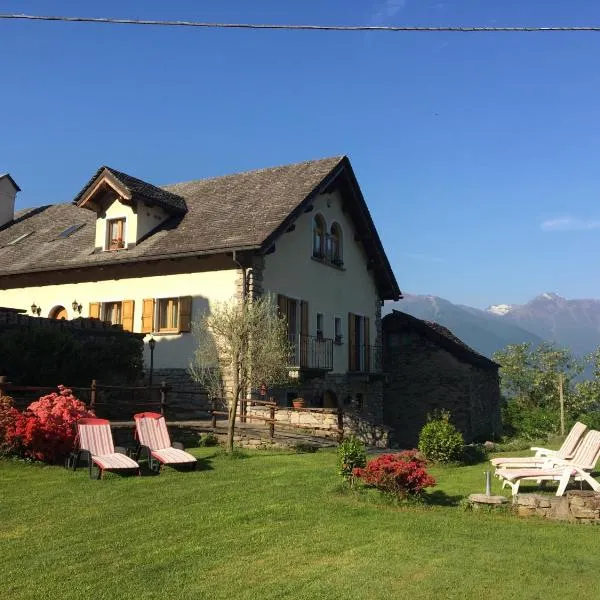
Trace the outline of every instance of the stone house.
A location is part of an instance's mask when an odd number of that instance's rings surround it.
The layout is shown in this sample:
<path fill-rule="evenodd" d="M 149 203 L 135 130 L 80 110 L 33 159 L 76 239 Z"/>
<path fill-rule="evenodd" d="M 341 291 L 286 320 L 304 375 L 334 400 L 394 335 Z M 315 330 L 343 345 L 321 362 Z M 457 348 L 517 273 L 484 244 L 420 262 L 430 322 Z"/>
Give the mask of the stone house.
<path fill-rule="evenodd" d="M 279 396 L 280 403 L 287 404 L 299 394 L 311 404 L 325 407 L 343 403 L 379 423 L 383 419 L 381 366 L 381 307 L 384 300 L 398 300 L 401 294 L 348 157 L 336 157 L 159 187 L 109 167 L 100 167 L 71 202 L 14 211 L 18 186 L 8 174 L 0 177 L 0 306 L 30 309 L 36 315 L 55 319 L 96 318 L 144 335 L 146 364 L 150 357 L 148 340 L 155 339 L 154 375 L 176 387 L 194 389 L 186 372 L 196 346 L 191 326 L 213 303 L 268 292 L 276 296 L 281 312 L 287 316 L 289 336 L 296 350 L 289 366 L 297 384 Z"/>
<path fill-rule="evenodd" d="M 436 409 L 446 409 L 450 411 L 454 423 L 463 434 L 467 442 L 493 438 L 501 432 L 500 396 L 498 364 L 470 348 L 443 326 L 395 310 L 383 318 L 384 360 L 384 370 L 386 374 L 386 384 L 384 388 L 384 423 L 392 428 L 392 441 L 403 447 L 414 447 L 417 443 L 420 430 L 426 421 L 427 415 Z"/>

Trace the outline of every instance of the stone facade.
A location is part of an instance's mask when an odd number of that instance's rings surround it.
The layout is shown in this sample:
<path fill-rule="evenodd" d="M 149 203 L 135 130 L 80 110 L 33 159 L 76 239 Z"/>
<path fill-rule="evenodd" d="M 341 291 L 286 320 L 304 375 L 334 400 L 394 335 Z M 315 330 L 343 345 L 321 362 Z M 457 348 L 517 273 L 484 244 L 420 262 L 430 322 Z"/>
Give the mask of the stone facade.
<path fill-rule="evenodd" d="M 535 516 L 544 518 L 582 523 L 591 523 L 600 524 L 600 493 L 592 491 L 584 491 L 574 490 L 566 492 L 565 496 L 560 497 L 535 494 L 518 494 L 514 499 L 514 508 L 517 515 L 524 517 Z"/>
<path fill-rule="evenodd" d="M 211 403 L 203 387 L 193 380 L 186 369 L 154 369 L 153 374 L 153 384 L 158 384 L 163 381 L 167 383 L 168 388 L 167 395 L 167 407 L 166 412 L 167 418 L 171 420 L 204 419 L 210 418 Z"/>
<path fill-rule="evenodd" d="M 383 319 L 384 355 L 384 371 L 386 375 L 386 384 L 384 389 L 383 422 L 393 429 L 392 441 L 402 447 L 414 447 L 417 443 L 420 430 L 425 423 L 428 415 L 438 408 L 450 411 L 453 422 L 463 434 L 466 442 L 493 439 L 501 432 L 499 377 L 497 364 L 469 348 L 443 327 L 395 311 Z"/>

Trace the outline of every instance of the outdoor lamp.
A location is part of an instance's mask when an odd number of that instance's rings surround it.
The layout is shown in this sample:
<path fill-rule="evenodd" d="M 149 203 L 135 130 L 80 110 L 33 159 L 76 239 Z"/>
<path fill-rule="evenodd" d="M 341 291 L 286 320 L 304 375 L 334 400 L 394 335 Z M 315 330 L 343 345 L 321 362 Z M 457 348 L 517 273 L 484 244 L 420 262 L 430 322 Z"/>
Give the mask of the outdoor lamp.
<path fill-rule="evenodd" d="M 31 306 L 31 310 L 32 314 L 39 316 L 41 313 L 41 307 L 38 307 L 34 301 Z"/>
<path fill-rule="evenodd" d="M 77 300 L 74 300 L 72 303 L 72 308 L 74 312 L 78 312 L 80 315 L 82 311 L 82 305 L 77 302 Z"/>
<path fill-rule="evenodd" d="M 148 343 L 150 348 L 151 352 L 153 352 L 156 344 L 156 340 L 152 337 L 151 337 Z"/>

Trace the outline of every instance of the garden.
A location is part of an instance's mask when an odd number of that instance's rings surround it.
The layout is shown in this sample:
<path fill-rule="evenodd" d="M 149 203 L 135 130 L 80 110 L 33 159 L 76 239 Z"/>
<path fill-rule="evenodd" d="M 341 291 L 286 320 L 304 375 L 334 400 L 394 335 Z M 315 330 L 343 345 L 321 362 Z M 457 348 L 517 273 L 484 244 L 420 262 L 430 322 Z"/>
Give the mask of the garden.
<path fill-rule="evenodd" d="M 10 429 L 22 445 L 18 454 L 0 460 L 0 597 L 13 599 L 36 598 L 323 598 L 545 598 L 550 590 L 560 598 L 594 597 L 600 583 L 596 559 L 597 528 L 516 517 L 507 511 L 468 511 L 465 506 L 465 496 L 484 487 L 485 457 L 471 452 L 469 466 L 454 451 L 462 442 L 443 413 L 426 426 L 422 450 L 439 454 L 434 465 L 420 451 L 366 456 L 360 443 L 350 438 L 339 449 L 305 453 L 263 451 L 226 453 L 219 447 L 201 447 L 190 450 L 198 459 L 197 471 L 185 472 L 164 468 L 159 476 L 124 477 L 108 473 L 102 481 L 91 481 L 85 468 L 74 472 L 55 464 L 60 458 L 48 432 L 65 439 L 58 424 L 75 418 L 84 410 L 64 387 L 51 398 L 45 397 L 15 420 L 20 430 Z"/>

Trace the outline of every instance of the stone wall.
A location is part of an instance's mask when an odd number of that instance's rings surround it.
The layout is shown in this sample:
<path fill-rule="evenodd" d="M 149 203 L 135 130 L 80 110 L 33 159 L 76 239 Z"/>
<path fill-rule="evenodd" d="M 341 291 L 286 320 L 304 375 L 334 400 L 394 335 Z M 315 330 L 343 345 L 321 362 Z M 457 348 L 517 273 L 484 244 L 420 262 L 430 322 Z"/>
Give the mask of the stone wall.
<path fill-rule="evenodd" d="M 316 437 L 322 437 L 338 440 L 338 409 L 317 409 L 307 410 L 282 407 L 276 407 L 275 412 L 276 429 L 282 426 L 298 433 L 304 429 L 309 434 Z M 366 445 L 382 448 L 388 447 L 389 439 L 389 428 L 380 424 L 374 423 L 352 412 L 343 411 L 342 417 L 344 438 L 350 435 L 358 436 Z M 266 419 L 270 417 L 270 408 L 262 406 L 254 406 L 248 405 L 247 414 L 256 416 Z"/>
<path fill-rule="evenodd" d="M 566 492 L 565 496 L 560 497 L 535 494 L 518 494 L 514 500 L 514 508 L 518 516 L 526 517 L 535 516 L 544 518 L 582 523 L 593 523 L 600 524 L 600 493 L 592 491 L 584 491 L 574 490 Z"/>
<path fill-rule="evenodd" d="M 153 373 L 153 384 L 158 384 L 165 380 L 168 386 L 167 397 L 167 408 L 166 412 L 167 418 L 171 420 L 204 419 L 210 418 L 211 403 L 203 387 L 193 380 L 186 369 L 155 369 Z"/>
<path fill-rule="evenodd" d="M 417 443 L 420 430 L 426 421 L 427 415 L 436 409 L 448 409 L 451 413 L 453 422 L 463 434 L 467 442 L 495 437 L 500 431 L 500 394 L 497 370 L 483 367 L 460 360 L 451 353 L 416 331 L 403 331 L 398 334 L 393 345 L 387 338 L 384 350 L 384 369 L 387 378 L 384 394 L 384 423 L 393 428 L 392 441 L 402 447 L 414 447 Z"/>

